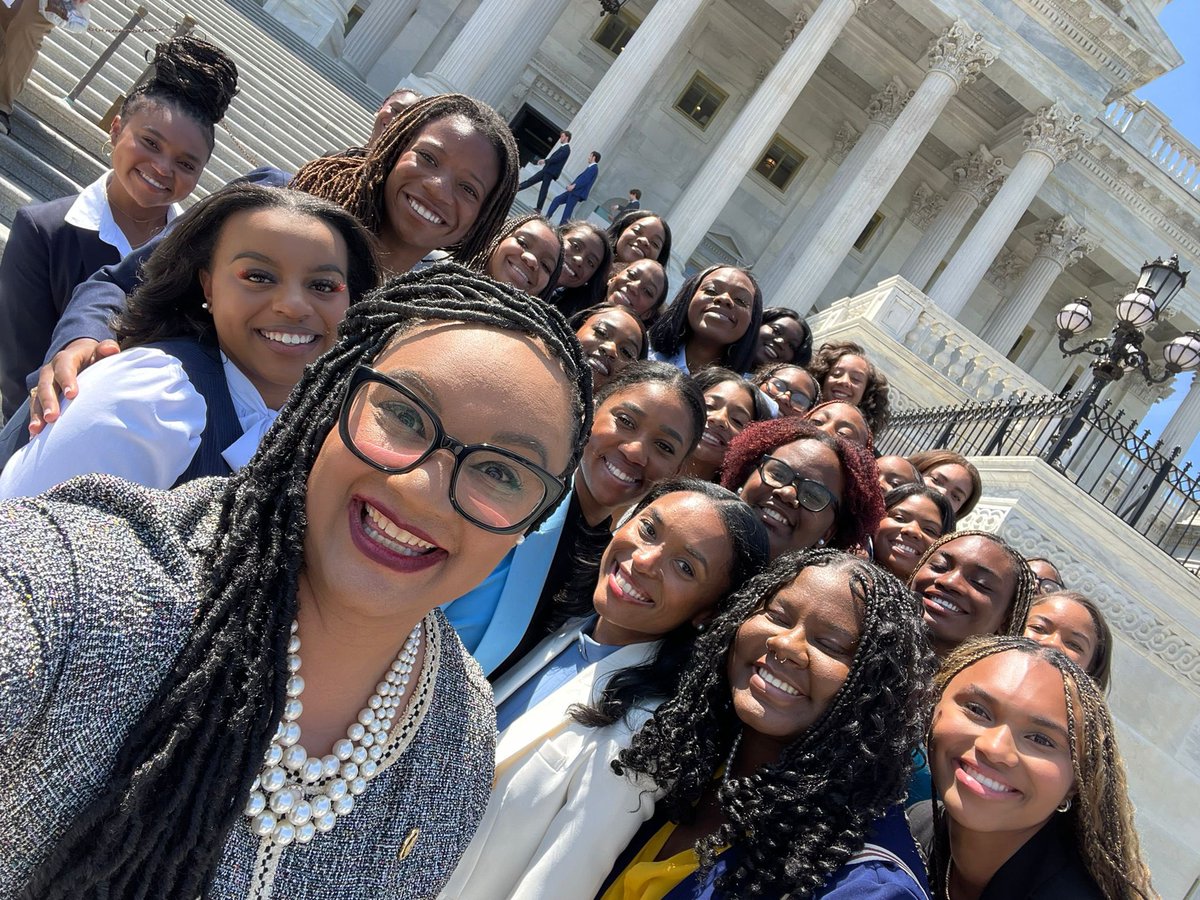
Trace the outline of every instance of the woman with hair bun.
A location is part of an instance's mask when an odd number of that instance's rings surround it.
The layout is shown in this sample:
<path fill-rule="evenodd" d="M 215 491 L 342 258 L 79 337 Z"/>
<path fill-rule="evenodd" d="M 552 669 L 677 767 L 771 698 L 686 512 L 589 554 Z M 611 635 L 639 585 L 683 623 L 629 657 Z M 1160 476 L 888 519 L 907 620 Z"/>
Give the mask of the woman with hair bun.
<path fill-rule="evenodd" d="M 784 556 L 737 593 L 699 639 L 676 692 L 637 734 L 613 768 L 660 791 L 654 814 L 615 863 L 602 900 L 782 898 L 888 898 L 922 900 L 928 896 L 922 863 L 899 804 L 909 777 L 912 753 L 926 727 L 932 659 L 912 608 L 912 597 L 897 579 L 860 559 L 834 550 L 812 550 Z"/>
<path fill-rule="evenodd" d="M 133 88 L 110 125 L 111 167 L 79 194 L 21 208 L 15 217 L 0 267 L 0 390 L 3 418 L 11 417 L 26 398 L 25 377 L 40 365 L 54 330 L 76 287 L 101 267 L 112 264 L 164 231 L 181 210 L 178 204 L 193 192 L 215 146 L 214 125 L 221 121 L 237 90 L 237 67 L 221 49 L 199 39 L 185 35 L 157 45 L 150 77 Z"/>
<path fill-rule="evenodd" d="M 936 800 L 916 805 L 909 813 L 913 831 L 926 850 L 935 900 L 970 898 L 1027 898 L 1031 900 L 1151 900 L 1158 897 L 1142 855 L 1113 722 L 1099 686 L 1063 653 L 1021 637 L 995 636 L 966 641 L 945 659 L 935 680 L 936 704 L 928 737 Z"/>

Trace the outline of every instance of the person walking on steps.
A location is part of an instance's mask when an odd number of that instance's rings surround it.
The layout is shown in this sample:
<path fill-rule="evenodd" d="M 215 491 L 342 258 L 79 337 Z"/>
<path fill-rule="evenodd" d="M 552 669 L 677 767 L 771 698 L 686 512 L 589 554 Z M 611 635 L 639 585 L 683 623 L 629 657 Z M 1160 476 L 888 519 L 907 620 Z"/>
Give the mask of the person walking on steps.
<path fill-rule="evenodd" d="M 70 30 L 81 31 L 87 28 L 86 0 L 62 1 L 41 4 L 36 0 L 0 0 L 0 134 L 9 135 L 13 103 L 24 87 L 36 62 L 42 43 L 55 24 L 61 23 Z"/>
<path fill-rule="evenodd" d="M 598 175 L 598 164 L 600 160 L 600 152 L 591 150 L 588 157 L 588 164 L 575 180 L 569 184 L 566 191 L 554 198 L 546 215 L 546 219 L 551 219 L 558 207 L 565 204 L 560 224 L 564 225 L 572 216 L 575 206 L 579 202 L 587 199 L 591 189 Z"/>
<path fill-rule="evenodd" d="M 520 183 L 519 189 L 523 190 L 539 183 L 541 183 L 536 210 L 539 214 L 543 211 L 550 185 L 559 177 L 570 155 L 570 147 L 571 133 L 564 130 L 560 135 L 557 147 L 546 158 L 537 160 L 538 165 L 542 165 L 542 169 L 529 178 Z"/>

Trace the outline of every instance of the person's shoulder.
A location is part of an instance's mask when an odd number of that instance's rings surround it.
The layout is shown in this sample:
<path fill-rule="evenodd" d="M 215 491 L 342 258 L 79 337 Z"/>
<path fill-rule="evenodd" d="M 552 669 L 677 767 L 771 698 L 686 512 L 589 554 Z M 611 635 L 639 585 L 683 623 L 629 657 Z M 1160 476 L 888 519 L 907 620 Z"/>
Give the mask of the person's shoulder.
<path fill-rule="evenodd" d="M 40 224 L 63 222 L 67 213 L 78 199 L 79 194 L 74 194 L 52 200 L 33 204 L 29 204 L 20 208 L 15 219 L 23 219 Z"/>
<path fill-rule="evenodd" d="M 837 872 L 824 890 L 814 896 L 820 900 L 920 900 L 929 900 L 930 894 L 910 873 L 891 863 L 880 860 L 849 864 Z"/>

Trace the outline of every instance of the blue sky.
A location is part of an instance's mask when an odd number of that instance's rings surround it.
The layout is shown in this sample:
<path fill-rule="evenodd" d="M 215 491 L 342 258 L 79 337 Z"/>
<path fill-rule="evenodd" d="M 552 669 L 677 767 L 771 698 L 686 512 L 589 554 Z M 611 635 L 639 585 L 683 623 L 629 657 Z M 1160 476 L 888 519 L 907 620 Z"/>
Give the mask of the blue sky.
<path fill-rule="evenodd" d="M 1171 118 L 1173 126 L 1194 145 L 1200 146 L 1200 0 L 1172 0 L 1162 11 L 1159 20 L 1185 61 L 1183 65 L 1136 91 L 1136 96 L 1153 103 Z M 1142 423 L 1154 435 L 1158 434 L 1188 390 L 1193 373 L 1182 373 L 1177 379 L 1173 396 L 1155 405 Z M 1200 466 L 1200 440 L 1184 458 L 1193 461 L 1193 470 Z M 1200 260 L 1186 260 L 1184 267 L 1194 270 L 1192 278 L 1200 280 Z"/>

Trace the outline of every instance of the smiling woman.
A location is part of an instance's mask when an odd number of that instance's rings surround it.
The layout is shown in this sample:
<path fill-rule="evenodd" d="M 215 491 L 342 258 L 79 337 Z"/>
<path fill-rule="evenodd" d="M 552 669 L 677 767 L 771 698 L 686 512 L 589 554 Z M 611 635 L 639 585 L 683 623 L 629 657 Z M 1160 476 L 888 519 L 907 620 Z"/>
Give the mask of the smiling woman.
<path fill-rule="evenodd" d="M 333 345 L 338 326 L 350 305 L 376 284 L 377 270 L 370 235 L 342 208 L 301 193 L 239 185 L 210 195 L 160 244 L 146 263 L 145 280 L 113 324 L 126 350 L 89 368 L 79 379 L 86 389 L 76 399 L 65 401 L 62 414 L 9 461 L 0 475 L 0 497 L 31 496 L 76 475 L 94 472 L 113 474 L 150 487 L 168 488 L 200 476 L 229 474 L 247 463 L 306 367 Z"/>
<path fill-rule="evenodd" d="M 683 284 L 667 312 L 650 327 L 652 358 L 670 362 L 686 372 L 698 372 L 708 365 L 719 365 L 737 372 L 745 371 L 750 367 L 762 318 L 762 294 L 757 282 L 747 270 L 728 266 L 712 266 L 695 274 Z"/>
<path fill-rule="evenodd" d="M 491 277 L 541 299 L 549 299 L 557 284 L 563 265 L 563 247 L 558 234 L 550 223 L 539 214 L 533 214 L 508 220 L 486 251 L 470 265 L 481 270 Z"/>
<path fill-rule="evenodd" d="M 230 479 L 203 479 L 166 494 L 105 477 L 78 478 L 37 499 L 0 505 L 0 755 L 26 760 L 0 807 L 0 831 L 15 838 L 0 865 L 0 895 L 46 898 L 127 895 L 132 885 L 146 898 L 210 897 L 429 897 L 440 891 L 484 811 L 492 774 L 494 722 L 489 688 L 437 608 L 478 583 L 513 545 L 555 513 L 590 426 L 590 396 L 577 343 L 557 311 L 457 266 L 445 264 L 397 279 L 351 309 L 336 345 L 309 367 L 252 462 Z M 43 754 L 38 747 L 84 745 L 87 753 Z"/>

